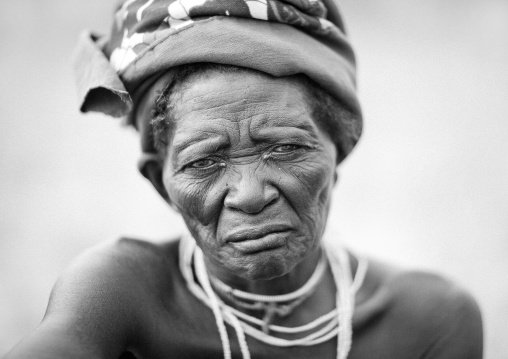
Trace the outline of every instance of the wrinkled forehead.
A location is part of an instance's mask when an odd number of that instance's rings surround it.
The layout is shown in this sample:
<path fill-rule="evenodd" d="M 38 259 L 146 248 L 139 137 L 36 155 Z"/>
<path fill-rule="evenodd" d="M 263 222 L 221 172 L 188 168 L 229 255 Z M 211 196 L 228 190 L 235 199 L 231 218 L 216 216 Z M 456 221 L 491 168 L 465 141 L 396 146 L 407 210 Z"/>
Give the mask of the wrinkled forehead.
<path fill-rule="evenodd" d="M 223 73 L 209 72 L 204 76 L 192 78 L 176 88 L 171 98 L 172 109 L 175 120 L 182 120 L 191 115 L 197 115 L 201 118 L 208 118 L 212 120 L 222 118 L 235 122 L 243 120 L 247 118 L 263 122 L 264 115 L 272 114 L 275 119 L 283 119 L 294 116 L 299 112 L 309 112 L 303 86 L 293 78 L 289 77 L 277 78 L 263 74 L 248 71 Z"/>
<path fill-rule="evenodd" d="M 302 83 L 291 77 L 283 77 L 277 78 L 260 73 L 246 71 L 231 73 L 224 73 L 211 70 L 199 75 L 187 77 L 183 83 L 179 83 L 171 92 L 171 120 L 176 123 L 175 132 L 186 131 L 187 136 L 191 130 L 199 131 L 206 127 L 216 133 L 226 126 L 248 126 L 251 132 L 268 127 L 293 127 L 314 133 L 317 128 L 310 116 L 311 111 L 308 105 L 307 93 Z M 142 145 L 145 150 L 153 144 L 151 121 L 153 117 L 155 104 L 168 86 L 172 86 L 175 71 L 170 71 L 154 82 L 147 90 L 137 105 L 136 116 L 136 122 L 142 137 Z"/>

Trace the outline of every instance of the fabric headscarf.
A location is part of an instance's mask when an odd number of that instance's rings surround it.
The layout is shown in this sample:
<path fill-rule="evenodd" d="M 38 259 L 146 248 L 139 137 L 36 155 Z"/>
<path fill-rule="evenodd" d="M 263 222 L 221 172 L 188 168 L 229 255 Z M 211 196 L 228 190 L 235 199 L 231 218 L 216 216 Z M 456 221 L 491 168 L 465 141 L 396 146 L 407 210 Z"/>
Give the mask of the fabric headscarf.
<path fill-rule="evenodd" d="M 125 0 L 116 13 L 110 35 L 100 37 L 84 31 L 78 46 L 75 63 L 81 112 L 98 111 L 114 117 L 127 117 L 127 122 L 135 126 L 133 113 L 135 101 L 156 79 L 173 67 L 192 63 L 205 62 L 233 65 L 254 69 L 278 77 L 304 73 L 327 91 L 357 116 L 361 128 L 361 112 L 356 93 L 356 74 L 354 53 L 346 37 L 344 26 L 335 0 Z M 143 146 L 143 152 L 154 152 L 146 142 Z M 359 138 L 356 138 L 348 152 Z"/>

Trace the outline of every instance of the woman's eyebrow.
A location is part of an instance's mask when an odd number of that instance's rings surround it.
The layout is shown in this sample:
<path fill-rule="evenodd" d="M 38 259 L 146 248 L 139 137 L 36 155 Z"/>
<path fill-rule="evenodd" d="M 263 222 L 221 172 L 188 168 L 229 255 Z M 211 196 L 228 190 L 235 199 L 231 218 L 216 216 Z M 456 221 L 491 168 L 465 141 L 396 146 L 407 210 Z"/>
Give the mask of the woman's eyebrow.
<path fill-rule="evenodd" d="M 251 133 L 253 140 L 259 142 L 272 140 L 287 139 L 298 139 L 317 140 L 317 132 L 315 128 L 310 125 L 306 124 L 300 124 L 295 126 L 275 126 L 271 127 L 261 128 Z"/>
<path fill-rule="evenodd" d="M 200 135 L 196 136 L 197 135 L 189 136 L 186 138 L 181 139 L 173 145 L 173 159 L 181 158 L 197 152 L 202 153 L 208 153 L 220 151 L 230 146 L 229 141 L 226 136 L 214 134 L 216 136 L 210 137 L 213 135 L 210 133 L 202 132 Z"/>
<path fill-rule="evenodd" d="M 220 142 L 227 142 L 227 136 L 222 135 L 215 132 L 209 131 L 200 130 L 193 133 L 189 135 L 184 135 L 174 136 L 172 145 L 174 153 L 179 153 L 196 144 L 202 142 L 207 142 L 219 145 Z"/>
<path fill-rule="evenodd" d="M 273 117 L 265 115 L 261 115 L 254 120 L 251 124 L 251 133 L 260 130 L 258 129 L 272 128 L 276 129 L 280 128 L 289 129 L 293 128 L 298 129 L 312 133 L 316 132 L 317 126 L 314 120 L 306 115 L 299 112 L 295 112 L 289 109 L 288 113 L 278 117 Z"/>

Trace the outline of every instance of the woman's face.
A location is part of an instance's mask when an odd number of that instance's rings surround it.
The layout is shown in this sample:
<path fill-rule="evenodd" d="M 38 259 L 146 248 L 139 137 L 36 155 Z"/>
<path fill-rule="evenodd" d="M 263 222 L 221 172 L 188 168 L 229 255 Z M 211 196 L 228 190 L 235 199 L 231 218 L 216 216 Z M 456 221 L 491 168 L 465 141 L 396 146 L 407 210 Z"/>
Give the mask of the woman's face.
<path fill-rule="evenodd" d="M 163 182 L 172 204 L 182 215 L 190 231 L 203 251 L 210 270 L 229 273 L 246 279 L 270 279 L 288 273 L 318 246 L 326 223 L 335 176 L 336 151 L 334 145 L 327 135 L 321 131 L 311 117 L 304 92 L 295 80 L 286 78 L 273 78 L 253 73 L 213 73 L 190 79 L 172 98 L 173 116 L 176 120 L 164 164 Z"/>

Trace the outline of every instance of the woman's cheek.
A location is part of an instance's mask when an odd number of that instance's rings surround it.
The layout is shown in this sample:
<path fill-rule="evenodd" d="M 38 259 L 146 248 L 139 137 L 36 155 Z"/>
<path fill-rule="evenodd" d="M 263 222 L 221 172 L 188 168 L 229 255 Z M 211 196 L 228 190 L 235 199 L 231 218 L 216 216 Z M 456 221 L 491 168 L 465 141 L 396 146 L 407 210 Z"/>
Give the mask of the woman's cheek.
<path fill-rule="evenodd" d="M 287 167 L 287 172 L 292 178 L 292 180 L 286 180 L 288 185 L 284 184 L 290 192 L 293 199 L 298 202 L 302 202 L 305 207 L 322 201 L 323 190 L 327 193 L 329 192 L 329 188 L 333 183 L 333 171 L 334 167 L 327 163 L 329 161 L 317 160 L 311 161 L 303 161 L 296 164 L 293 164 Z"/>
<path fill-rule="evenodd" d="M 212 178 L 199 179 L 182 177 L 169 181 L 169 195 L 170 199 L 177 207 L 181 214 L 199 223 L 204 226 L 210 225 L 213 221 L 217 219 L 220 213 L 220 207 L 219 192 L 214 184 Z"/>

